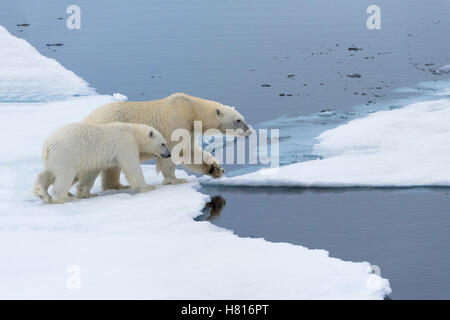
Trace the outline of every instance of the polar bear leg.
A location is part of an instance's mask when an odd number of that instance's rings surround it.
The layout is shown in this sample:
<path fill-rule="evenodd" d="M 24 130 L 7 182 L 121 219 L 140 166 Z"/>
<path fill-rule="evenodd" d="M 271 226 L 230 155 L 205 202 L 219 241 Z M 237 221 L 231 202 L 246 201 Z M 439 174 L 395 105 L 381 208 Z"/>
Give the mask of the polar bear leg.
<path fill-rule="evenodd" d="M 51 202 L 51 198 L 48 192 L 48 190 L 49 186 L 53 183 L 54 179 L 54 177 L 49 170 L 45 170 L 39 174 L 34 187 L 34 194 L 42 199 L 44 203 L 49 203 Z"/>
<path fill-rule="evenodd" d="M 156 164 L 156 168 L 157 172 L 161 172 L 162 173 L 164 178 L 163 183 L 163 184 L 167 185 L 168 184 L 178 184 L 187 182 L 187 180 L 185 179 L 178 179 L 175 174 L 176 167 L 177 166 L 173 163 L 171 158 L 162 158 L 158 157 Z"/>
<path fill-rule="evenodd" d="M 139 158 L 134 156 L 131 154 L 122 154 L 118 162 L 120 167 L 124 172 L 126 178 L 130 185 L 130 188 L 137 191 L 142 192 L 150 190 L 152 188 L 147 188 L 142 170 L 140 163 Z"/>
<path fill-rule="evenodd" d="M 203 161 L 199 164 L 183 164 L 183 166 L 192 171 L 197 173 L 204 174 L 211 176 L 214 178 L 219 178 L 223 176 L 224 170 L 219 163 L 217 159 L 216 159 L 209 153 L 201 149 L 197 146 L 198 149 L 194 152 L 201 152 Z M 191 157 L 194 159 L 194 156 Z"/>
<path fill-rule="evenodd" d="M 52 202 L 58 203 L 62 203 L 68 201 L 69 199 L 69 191 L 72 186 L 74 180 L 76 175 L 76 173 L 72 172 L 64 172 L 64 173 L 60 175 L 56 175 L 54 186 L 54 193 L 55 195 Z"/>
<path fill-rule="evenodd" d="M 95 194 L 91 194 L 90 191 L 91 190 L 96 179 L 100 172 L 99 170 L 92 170 L 84 172 L 83 172 L 79 174 L 78 173 L 79 183 L 77 187 L 77 197 L 80 198 L 88 198 L 97 196 Z"/>
<path fill-rule="evenodd" d="M 139 192 L 144 192 L 152 190 L 156 189 L 155 188 L 154 186 L 148 186 L 145 184 L 145 180 L 140 165 L 136 165 L 138 166 L 128 166 L 122 167 L 123 170 L 127 180 L 130 184 L 130 188 Z"/>
<path fill-rule="evenodd" d="M 101 174 L 102 178 L 102 188 L 103 190 L 114 189 L 125 189 L 129 186 L 125 186 L 120 183 L 120 175 L 121 169 L 119 168 L 109 168 L 111 169 L 107 169 L 103 170 Z"/>

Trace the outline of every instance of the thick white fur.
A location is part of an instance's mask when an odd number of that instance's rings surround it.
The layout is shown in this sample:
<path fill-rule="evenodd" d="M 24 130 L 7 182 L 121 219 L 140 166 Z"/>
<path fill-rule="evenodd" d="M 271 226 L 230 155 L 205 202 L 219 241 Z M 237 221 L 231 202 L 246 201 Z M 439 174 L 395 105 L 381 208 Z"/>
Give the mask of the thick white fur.
<path fill-rule="evenodd" d="M 169 156 L 170 154 L 165 140 L 159 132 L 150 126 L 137 124 L 115 123 L 100 125 L 96 124 L 74 123 L 62 127 L 47 138 L 43 145 L 42 158 L 45 168 L 43 172 L 39 174 L 35 184 L 34 193 L 42 198 L 44 202 L 50 202 L 61 203 L 67 201 L 69 197 L 69 191 L 74 182 L 79 181 L 78 190 L 78 198 L 84 198 L 91 197 L 90 191 L 99 173 L 108 168 L 121 168 L 124 172 L 131 188 L 141 192 L 151 190 L 151 186 L 146 186 L 140 163 L 139 154 L 145 154 L 149 156 Z M 49 196 L 48 189 L 54 182 L 54 195 L 53 199 Z"/>
<path fill-rule="evenodd" d="M 147 124 L 158 130 L 168 142 L 170 150 L 178 143 L 171 141 L 171 134 L 175 129 L 182 128 L 190 131 L 192 136 L 194 132 L 194 121 L 201 121 L 203 131 L 210 129 L 219 129 L 223 134 L 228 129 L 241 129 L 245 132 L 250 132 L 249 128 L 245 122 L 243 116 L 233 108 L 214 101 L 199 98 L 182 93 L 175 93 L 163 99 L 150 101 L 136 102 L 120 102 L 108 104 L 100 107 L 91 113 L 83 122 L 90 123 L 97 123 L 122 122 Z M 222 176 L 224 171 L 216 159 L 210 154 L 202 150 L 203 159 L 208 159 L 208 163 L 196 164 L 183 164 L 183 166 L 194 172 L 205 174 L 218 178 Z M 184 182 L 183 178 L 178 180 L 175 175 L 175 166 L 171 159 L 165 159 L 157 158 L 157 170 L 164 175 L 164 184 L 174 184 Z M 119 180 L 121 169 L 115 168 L 102 171 L 102 183 L 103 189 L 117 189 L 122 187 Z M 193 138 L 194 144 L 191 152 L 195 153 L 194 148 L 201 148 Z M 141 155 L 142 162 L 148 159 L 145 155 Z"/>

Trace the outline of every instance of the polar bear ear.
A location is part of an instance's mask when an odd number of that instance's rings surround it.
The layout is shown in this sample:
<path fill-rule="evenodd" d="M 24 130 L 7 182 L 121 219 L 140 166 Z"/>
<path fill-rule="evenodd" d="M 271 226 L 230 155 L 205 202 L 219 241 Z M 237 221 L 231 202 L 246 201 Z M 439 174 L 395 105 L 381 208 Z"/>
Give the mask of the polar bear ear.
<path fill-rule="evenodd" d="M 153 135 L 153 131 L 151 130 L 149 134 L 149 138 L 151 138 Z"/>

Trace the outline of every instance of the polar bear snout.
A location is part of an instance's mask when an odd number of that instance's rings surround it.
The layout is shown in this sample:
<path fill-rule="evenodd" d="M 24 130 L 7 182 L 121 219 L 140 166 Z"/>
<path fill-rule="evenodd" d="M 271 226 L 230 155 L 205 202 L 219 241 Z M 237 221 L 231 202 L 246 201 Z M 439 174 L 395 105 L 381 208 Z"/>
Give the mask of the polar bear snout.
<path fill-rule="evenodd" d="M 241 125 L 242 125 L 241 129 L 243 130 L 243 136 L 249 136 L 253 134 L 254 133 L 253 128 L 244 121 L 242 121 Z"/>
<path fill-rule="evenodd" d="M 244 122 L 242 121 L 239 125 L 235 130 L 237 136 L 246 137 L 246 136 L 250 136 L 253 132 L 252 128 Z"/>
<path fill-rule="evenodd" d="M 243 120 L 239 129 L 243 131 L 239 133 L 242 136 L 250 136 L 253 132 L 252 128 L 246 123 Z"/>
<path fill-rule="evenodd" d="M 163 158 L 167 158 L 171 157 L 171 153 L 169 152 L 167 153 L 161 154 L 162 159 Z"/>
<path fill-rule="evenodd" d="M 243 121 L 240 122 L 241 126 L 240 126 L 244 133 L 247 133 L 250 129 L 250 128 L 247 123 L 246 123 Z"/>
<path fill-rule="evenodd" d="M 161 155 L 162 158 L 167 158 L 171 157 L 171 155 L 170 151 L 166 145 L 164 147 L 163 145 L 163 150 L 160 155 Z"/>

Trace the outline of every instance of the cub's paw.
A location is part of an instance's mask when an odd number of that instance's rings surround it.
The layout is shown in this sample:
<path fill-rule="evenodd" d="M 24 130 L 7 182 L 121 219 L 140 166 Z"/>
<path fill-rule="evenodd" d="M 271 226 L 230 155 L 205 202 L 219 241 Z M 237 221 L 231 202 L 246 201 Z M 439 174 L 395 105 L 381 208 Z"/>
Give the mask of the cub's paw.
<path fill-rule="evenodd" d="M 52 199 L 50 203 L 53 204 L 62 204 L 68 202 L 73 201 L 73 199 L 68 197 L 62 198 L 55 198 L 57 197 L 53 198 Z"/>
<path fill-rule="evenodd" d="M 219 178 L 223 176 L 225 172 L 223 168 L 217 163 L 215 162 L 211 164 L 204 164 L 204 173 L 215 178 Z"/>
<path fill-rule="evenodd" d="M 40 199 L 44 202 L 42 203 L 48 204 L 52 203 L 52 200 L 50 196 L 48 195 L 39 195 Z"/>
<path fill-rule="evenodd" d="M 172 185 L 186 183 L 189 181 L 186 179 L 170 178 L 164 178 L 163 184 L 166 185 Z"/>
<path fill-rule="evenodd" d="M 84 194 L 78 195 L 79 200 L 80 199 L 86 199 L 90 198 L 97 197 L 97 194 L 87 193 L 88 194 Z"/>
<path fill-rule="evenodd" d="M 152 185 L 147 185 L 144 187 L 139 189 L 138 191 L 141 192 L 145 192 L 152 191 L 156 189 L 156 186 Z"/>

